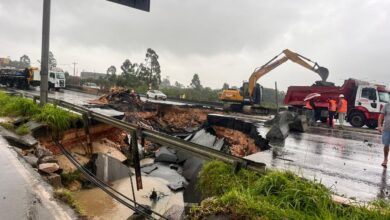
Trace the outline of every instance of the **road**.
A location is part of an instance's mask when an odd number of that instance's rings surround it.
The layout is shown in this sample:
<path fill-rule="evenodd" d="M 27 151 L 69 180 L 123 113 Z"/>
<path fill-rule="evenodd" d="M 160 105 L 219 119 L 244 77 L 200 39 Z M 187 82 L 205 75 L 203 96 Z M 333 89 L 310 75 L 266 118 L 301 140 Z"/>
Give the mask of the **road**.
<path fill-rule="evenodd" d="M 76 217 L 73 211 L 63 205 L 58 204 L 52 197 L 51 187 L 43 181 L 37 173 L 23 161 L 18 160 L 18 157 L 15 151 L 13 151 L 6 140 L 0 136 L 0 215 L 0 219 L 25 220 L 25 219 L 34 220 L 46 220 L 57 219 L 66 220 L 75 219 Z"/>
<path fill-rule="evenodd" d="M 291 133 L 282 143 L 271 143 L 273 147 L 267 151 L 256 153 L 245 158 L 266 163 L 268 167 L 292 171 L 309 179 L 315 179 L 321 182 L 338 194 L 350 198 L 355 198 L 361 201 L 366 201 L 378 198 L 390 198 L 389 190 L 387 170 L 382 168 L 381 164 L 383 157 L 383 148 L 380 135 L 358 132 L 313 127 L 306 133 Z M 268 130 L 268 128 L 260 127 L 259 131 L 264 136 Z"/>
<path fill-rule="evenodd" d="M 362 129 L 353 130 L 349 128 L 343 131 L 324 128 L 322 127 L 311 127 L 307 133 L 291 133 L 283 143 L 272 143 L 273 147 L 269 150 L 248 156 L 247 158 L 257 161 L 266 163 L 268 167 L 293 171 L 310 179 L 315 178 L 333 190 L 338 194 L 348 197 L 354 197 L 362 201 L 371 200 L 377 198 L 390 198 L 389 191 L 387 184 L 387 170 L 380 166 L 383 157 L 380 135 L 374 134 L 372 130 Z M 50 97 L 72 102 L 78 104 L 87 104 L 88 100 L 94 99 L 98 96 L 66 90 L 63 92 L 55 92 L 50 94 Z M 264 137 L 268 129 L 261 124 L 265 121 L 252 117 L 251 120 L 255 120 L 260 122 L 260 127 L 259 131 Z M 164 103 L 166 101 L 155 101 Z"/>

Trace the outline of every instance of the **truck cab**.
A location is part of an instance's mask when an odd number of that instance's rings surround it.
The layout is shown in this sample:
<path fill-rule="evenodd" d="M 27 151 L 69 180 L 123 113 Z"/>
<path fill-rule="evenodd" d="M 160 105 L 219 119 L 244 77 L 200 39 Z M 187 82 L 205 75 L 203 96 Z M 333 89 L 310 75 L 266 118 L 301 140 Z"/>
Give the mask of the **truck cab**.
<path fill-rule="evenodd" d="M 357 127 L 361 127 L 365 125 L 371 128 L 375 128 L 378 126 L 377 122 L 381 110 L 385 104 L 389 103 L 389 93 L 384 86 L 380 85 L 366 84 L 368 85 L 359 85 L 356 90 L 356 94 L 354 102 L 350 103 L 350 107 L 347 120 L 351 123 L 352 126 Z"/>
<path fill-rule="evenodd" d="M 49 74 L 49 89 L 54 88 L 56 90 L 62 89 L 65 88 L 65 76 L 64 72 L 60 71 L 50 71 Z"/>

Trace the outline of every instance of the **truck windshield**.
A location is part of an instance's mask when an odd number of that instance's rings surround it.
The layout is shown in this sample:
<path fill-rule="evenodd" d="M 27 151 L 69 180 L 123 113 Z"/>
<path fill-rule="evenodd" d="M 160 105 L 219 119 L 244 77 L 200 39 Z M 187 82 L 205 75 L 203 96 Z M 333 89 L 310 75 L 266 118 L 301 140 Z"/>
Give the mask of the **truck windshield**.
<path fill-rule="evenodd" d="M 379 98 L 380 102 L 382 102 L 389 103 L 390 101 L 390 97 L 389 93 L 385 92 L 379 92 Z"/>
<path fill-rule="evenodd" d="M 64 73 L 56 73 L 56 78 L 59 79 L 64 79 L 65 77 Z"/>

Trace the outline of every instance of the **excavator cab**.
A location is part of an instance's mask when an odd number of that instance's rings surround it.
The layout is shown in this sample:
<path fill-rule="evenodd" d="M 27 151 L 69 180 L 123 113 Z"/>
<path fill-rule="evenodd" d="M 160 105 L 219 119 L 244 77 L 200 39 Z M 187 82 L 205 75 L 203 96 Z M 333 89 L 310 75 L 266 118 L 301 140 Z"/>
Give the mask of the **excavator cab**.
<path fill-rule="evenodd" d="M 250 96 L 249 89 L 249 84 L 248 82 L 244 82 L 242 87 L 240 87 L 240 94 L 243 98 L 243 104 L 246 105 L 251 105 L 253 104 L 260 105 L 262 100 L 262 86 L 261 88 L 260 84 L 256 83 L 252 97 Z"/>

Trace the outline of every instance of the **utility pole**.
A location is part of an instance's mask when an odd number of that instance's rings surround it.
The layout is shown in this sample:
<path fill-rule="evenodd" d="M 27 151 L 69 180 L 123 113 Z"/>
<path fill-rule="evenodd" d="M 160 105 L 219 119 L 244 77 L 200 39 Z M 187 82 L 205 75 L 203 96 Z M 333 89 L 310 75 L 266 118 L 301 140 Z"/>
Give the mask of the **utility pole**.
<path fill-rule="evenodd" d="M 276 108 L 276 112 L 278 115 L 279 111 L 279 96 L 278 98 L 279 95 L 278 90 L 277 83 L 275 80 L 275 96 Z"/>
<path fill-rule="evenodd" d="M 74 77 L 76 72 L 75 70 L 76 64 L 78 63 L 74 62 L 72 63 L 74 67 Z"/>
<path fill-rule="evenodd" d="M 46 104 L 47 103 L 48 95 L 48 83 L 49 61 L 49 51 L 50 29 L 50 10 L 51 0 L 43 0 L 43 12 L 42 33 L 42 41 L 41 62 L 41 69 L 40 76 L 41 74 L 40 93 L 40 105 L 42 106 Z"/>

